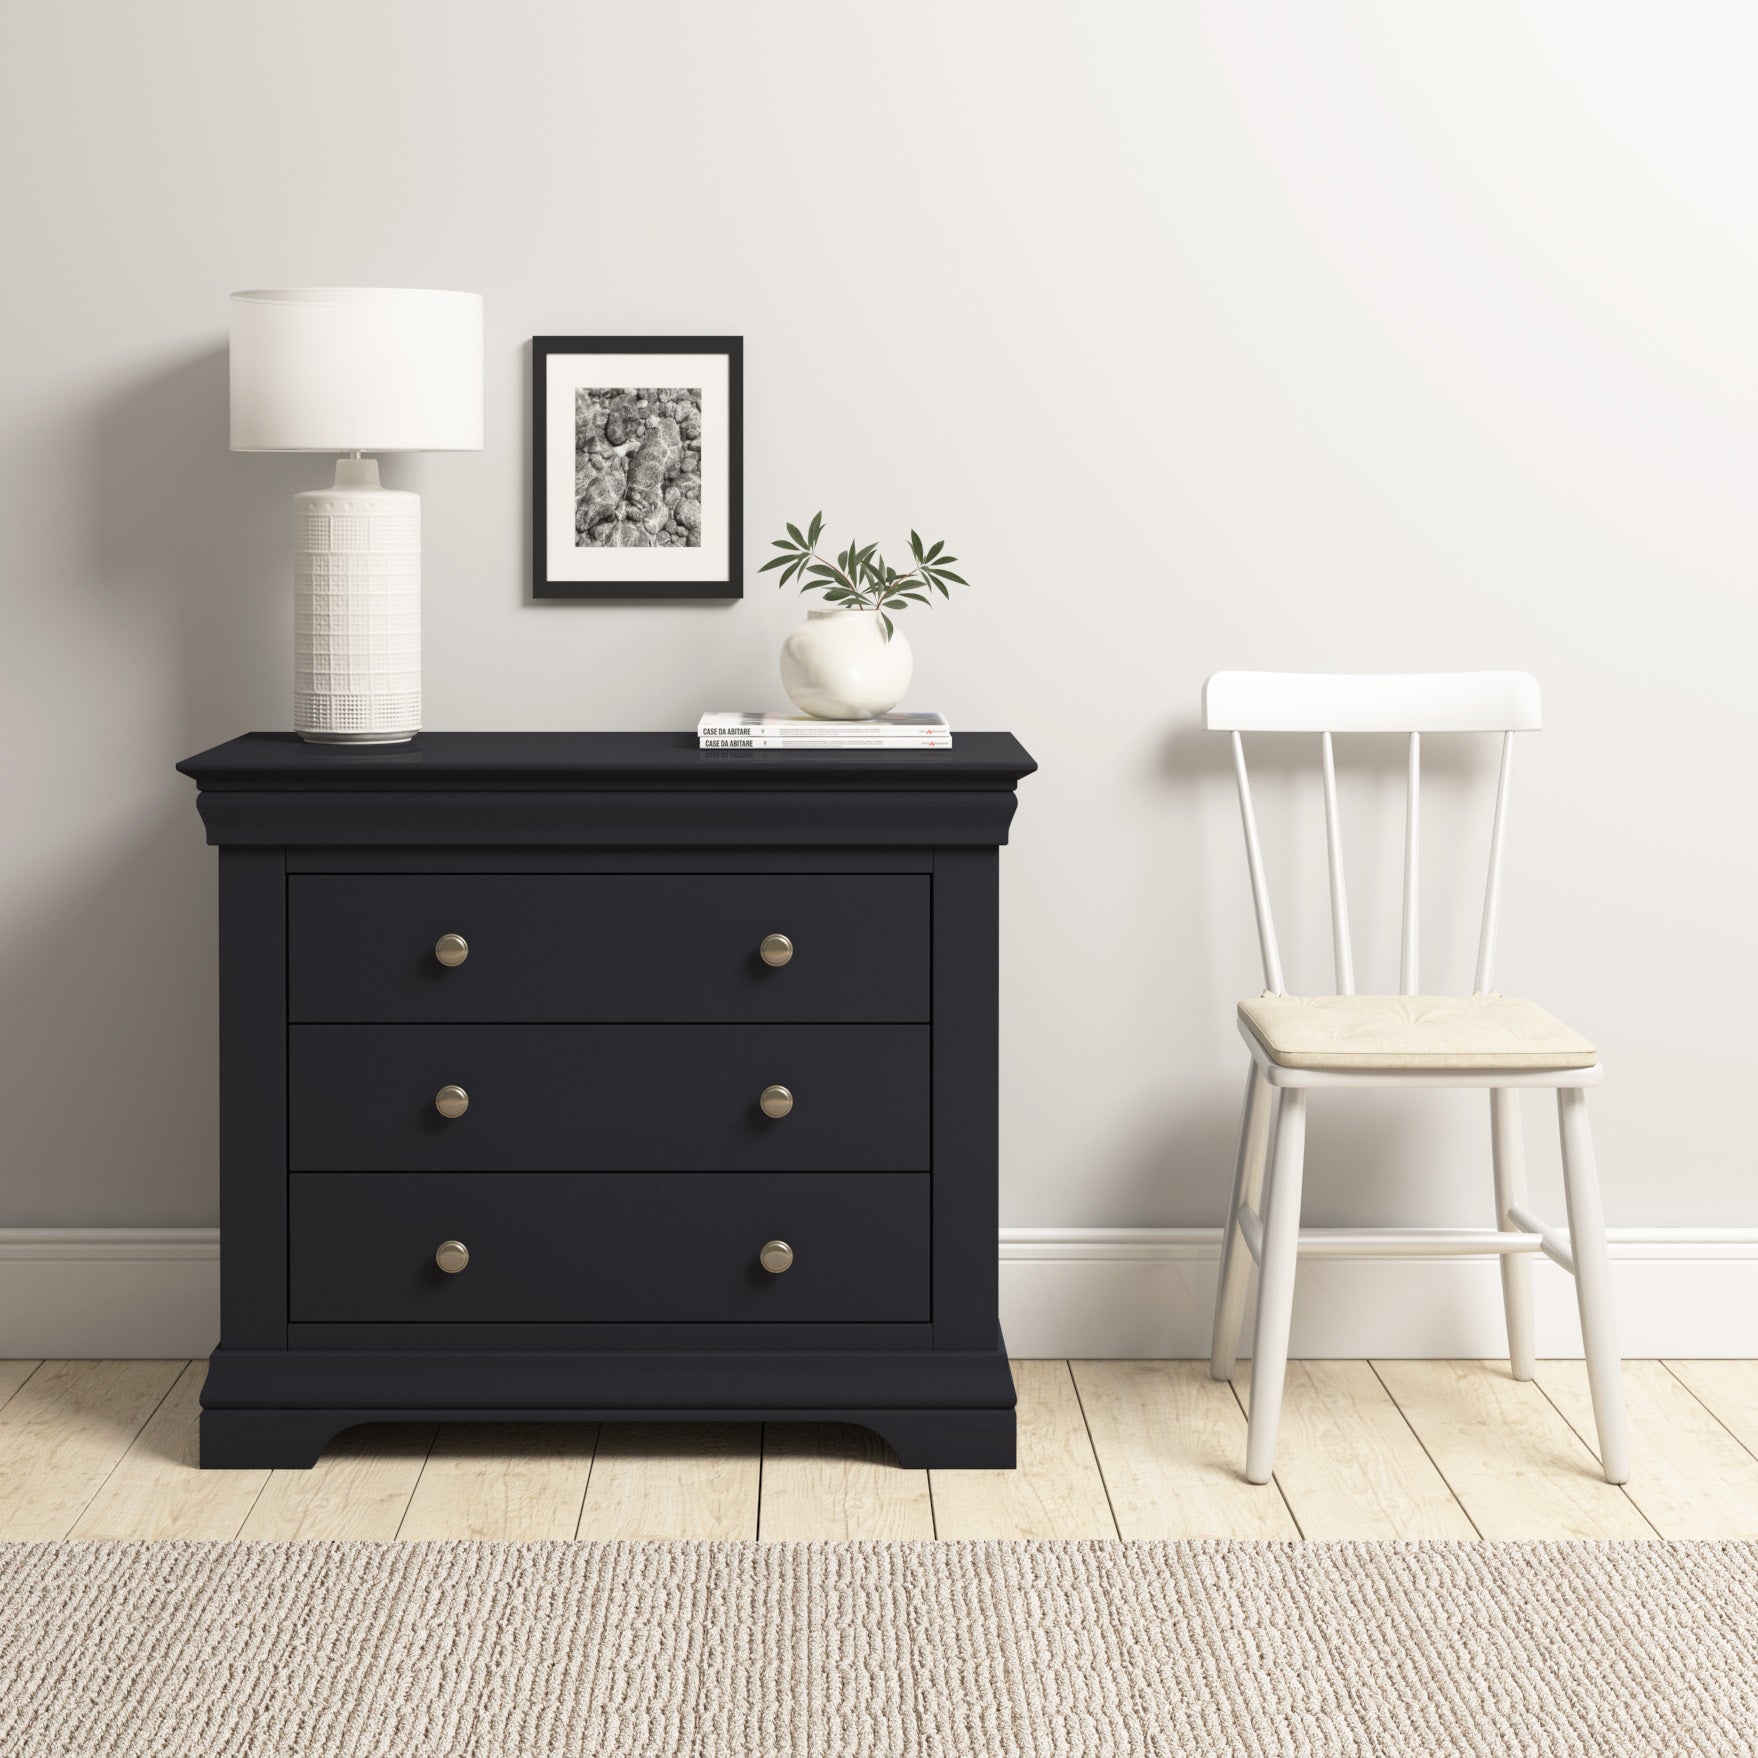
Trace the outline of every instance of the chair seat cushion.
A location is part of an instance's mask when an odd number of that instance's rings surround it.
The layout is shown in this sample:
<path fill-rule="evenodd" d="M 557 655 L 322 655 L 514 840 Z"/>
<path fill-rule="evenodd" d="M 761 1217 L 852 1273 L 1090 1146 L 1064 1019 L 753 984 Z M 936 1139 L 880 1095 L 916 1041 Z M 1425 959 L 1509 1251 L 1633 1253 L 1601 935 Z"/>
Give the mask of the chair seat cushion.
<path fill-rule="evenodd" d="M 1316 1070 L 1383 1069 L 1568 1069 L 1594 1066 L 1597 1052 L 1590 1042 L 1530 1001 L 1490 993 L 1465 996 L 1386 995 L 1320 996 L 1267 995 L 1238 1003 L 1240 1018 L 1276 1064 L 1290 1068 Z"/>

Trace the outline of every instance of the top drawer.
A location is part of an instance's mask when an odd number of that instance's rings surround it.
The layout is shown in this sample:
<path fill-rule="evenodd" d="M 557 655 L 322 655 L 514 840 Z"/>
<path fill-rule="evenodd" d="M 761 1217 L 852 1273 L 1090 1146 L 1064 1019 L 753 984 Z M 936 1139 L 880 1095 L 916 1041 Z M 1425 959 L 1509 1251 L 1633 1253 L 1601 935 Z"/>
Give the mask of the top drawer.
<path fill-rule="evenodd" d="M 891 875 L 292 876 L 289 880 L 289 1012 L 295 1022 L 905 1022 L 929 1018 L 929 879 Z M 782 965 L 766 964 L 759 948 L 769 935 L 787 936 L 793 951 Z M 441 963 L 435 943 L 449 934 L 468 947 L 461 963 Z"/>

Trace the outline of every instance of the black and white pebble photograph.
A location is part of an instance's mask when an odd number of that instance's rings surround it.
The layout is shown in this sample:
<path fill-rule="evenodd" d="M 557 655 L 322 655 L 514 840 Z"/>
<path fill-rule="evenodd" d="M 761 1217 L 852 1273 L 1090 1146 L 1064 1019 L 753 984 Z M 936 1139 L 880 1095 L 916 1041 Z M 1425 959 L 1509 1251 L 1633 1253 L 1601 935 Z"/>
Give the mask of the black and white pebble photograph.
<path fill-rule="evenodd" d="M 702 539 L 702 392 L 700 388 L 599 388 L 582 386 L 575 389 L 575 544 L 581 548 L 700 548 Z"/>
<path fill-rule="evenodd" d="M 736 599 L 742 595 L 743 392 L 742 338 L 735 336 L 540 336 L 532 338 L 532 434 L 533 597 L 569 599 Z"/>

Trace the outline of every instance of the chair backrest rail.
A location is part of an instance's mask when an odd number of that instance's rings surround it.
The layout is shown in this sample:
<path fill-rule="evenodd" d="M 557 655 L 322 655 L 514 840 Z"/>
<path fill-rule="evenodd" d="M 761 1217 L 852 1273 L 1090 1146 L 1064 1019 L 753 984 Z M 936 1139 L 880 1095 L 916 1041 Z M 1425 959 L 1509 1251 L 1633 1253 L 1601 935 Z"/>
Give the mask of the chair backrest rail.
<path fill-rule="evenodd" d="M 1266 877 L 1264 871 L 1241 735 L 1236 731 L 1231 735 L 1237 783 L 1266 988 L 1277 994 L 1285 992 Z"/>
<path fill-rule="evenodd" d="M 1407 674 L 1332 674 L 1221 672 L 1208 678 L 1204 691 L 1205 721 L 1210 730 L 1253 732 L 1498 732 L 1541 728 L 1539 686 L 1530 674 L 1514 672 Z"/>
<path fill-rule="evenodd" d="M 1420 779 L 1420 732 L 1411 731 L 1408 736 L 1408 761 L 1400 973 L 1400 992 L 1406 995 L 1418 994 L 1419 974 L 1419 919 Z"/>
<path fill-rule="evenodd" d="M 1498 920 L 1506 827 L 1510 799 L 1515 735 L 1508 730 L 1503 736 L 1497 791 L 1493 818 L 1480 938 L 1474 981 L 1474 993 L 1487 993 L 1493 984 L 1493 967 Z"/>
<path fill-rule="evenodd" d="M 1209 679 L 1204 691 L 1205 724 L 1230 734 L 1266 990 L 1279 995 L 1286 991 L 1242 737 L 1246 731 L 1320 733 L 1333 956 L 1338 994 L 1356 993 L 1334 740 L 1338 731 L 1405 732 L 1407 747 L 1399 987 L 1406 996 L 1420 989 L 1421 741 L 1422 732 L 1502 732 L 1501 752 L 1473 989 L 1487 993 L 1493 981 L 1512 776 L 1514 733 L 1541 727 L 1539 687 L 1529 674 L 1488 672 L 1422 675 L 1326 675 L 1220 672 Z"/>
<path fill-rule="evenodd" d="M 1332 735 L 1326 730 L 1321 737 L 1334 962 L 1338 994 L 1349 995 L 1356 993 L 1349 923 L 1340 817 Z"/>

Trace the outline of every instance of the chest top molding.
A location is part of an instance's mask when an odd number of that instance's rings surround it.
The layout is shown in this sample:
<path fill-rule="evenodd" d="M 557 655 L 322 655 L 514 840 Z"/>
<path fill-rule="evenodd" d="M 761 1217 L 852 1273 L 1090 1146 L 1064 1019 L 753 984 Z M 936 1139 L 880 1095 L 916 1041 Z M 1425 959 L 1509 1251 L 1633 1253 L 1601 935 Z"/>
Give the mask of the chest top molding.
<path fill-rule="evenodd" d="M 769 752 L 700 751 L 693 733 L 423 733 L 408 745 L 353 749 L 309 745 L 289 733 L 249 733 L 183 761 L 177 768 L 196 781 L 209 843 L 232 846 L 432 847 L 443 846 L 994 846 L 1005 842 L 1016 802 L 1014 787 L 1037 766 L 1011 733 L 959 733 L 952 749 L 932 751 Z"/>

